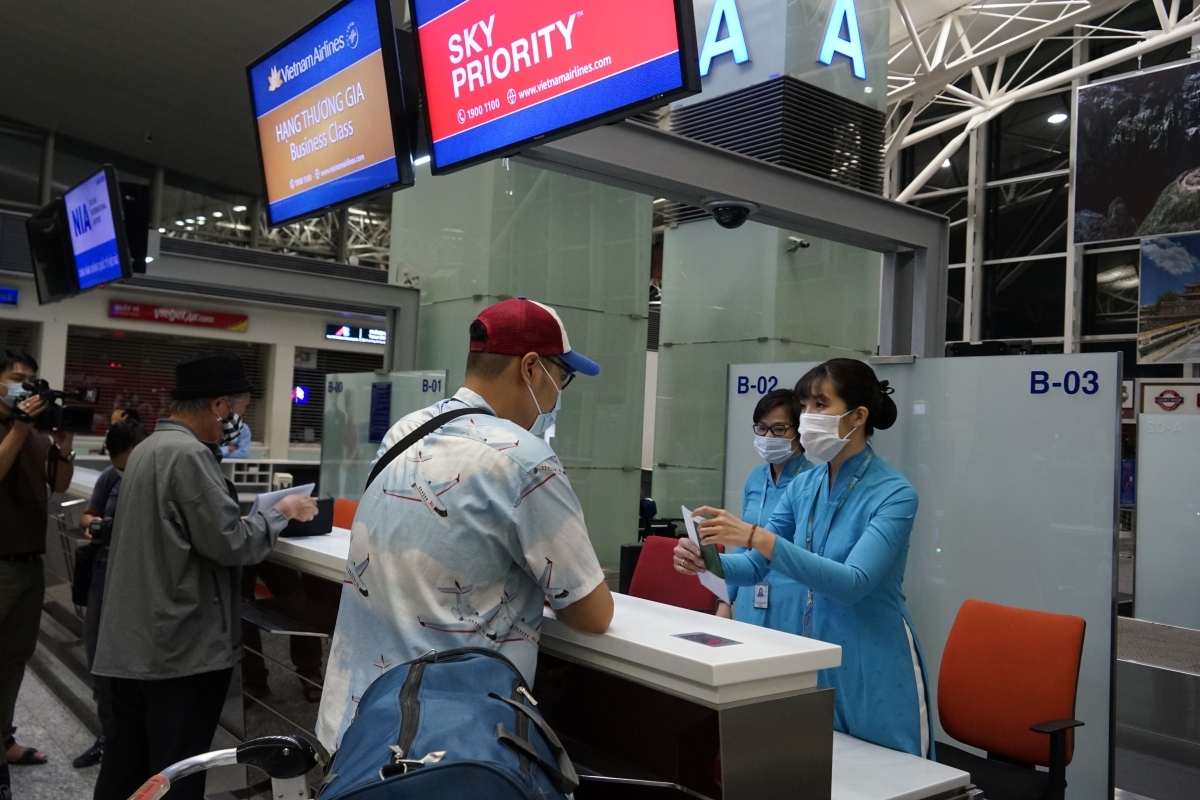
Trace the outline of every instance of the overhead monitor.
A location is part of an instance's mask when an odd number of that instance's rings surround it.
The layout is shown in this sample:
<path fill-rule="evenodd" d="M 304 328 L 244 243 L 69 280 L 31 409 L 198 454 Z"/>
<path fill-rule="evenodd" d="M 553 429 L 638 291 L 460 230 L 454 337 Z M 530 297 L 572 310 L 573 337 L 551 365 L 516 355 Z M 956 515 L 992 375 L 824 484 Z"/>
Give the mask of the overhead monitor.
<path fill-rule="evenodd" d="M 662 105 L 701 89 L 691 0 L 543 0 L 537 3 L 514 0 L 411 0 L 434 174 L 443 173 L 519 151 L 534 142 L 542 143 Z"/>
<path fill-rule="evenodd" d="M 132 276 L 132 265 L 127 242 L 120 189 L 113 166 L 106 165 L 64 195 L 77 290 L 84 291 L 108 282 Z"/>
<path fill-rule="evenodd" d="M 413 185 L 412 163 L 390 0 L 346 0 L 247 67 L 269 220 L 272 227 L 323 213 L 331 208 L 386 191 Z"/>
<path fill-rule="evenodd" d="M 26 220 L 27 235 L 34 269 L 35 282 L 39 304 L 45 304 L 58 301 L 78 293 L 74 271 L 74 261 L 71 257 L 65 205 L 62 198 L 57 198 L 34 214 Z"/>

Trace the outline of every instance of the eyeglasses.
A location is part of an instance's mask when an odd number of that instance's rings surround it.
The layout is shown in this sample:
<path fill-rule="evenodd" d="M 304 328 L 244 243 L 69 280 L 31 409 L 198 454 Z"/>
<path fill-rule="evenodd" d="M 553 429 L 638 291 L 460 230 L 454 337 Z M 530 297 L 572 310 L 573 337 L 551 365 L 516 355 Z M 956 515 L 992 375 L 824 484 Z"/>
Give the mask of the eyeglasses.
<path fill-rule="evenodd" d="M 562 373 L 560 391 L 564 391 L 572 382 L 577 374 L 568 367 L 565 363 L 554 357 L 543 357 L 548 361 L 560 369 Z"/>
<path fill-rule="evenodd" d="M 766 436 L 768 432 L 778 438 L 782 438 L 786 436 L 789 431 L 795 429 L 796 426 L 790 424 L 780 423 L 768 426 L 761 423 L 754 423 L 752 426 L 754 433 L 759 436 Z"/>

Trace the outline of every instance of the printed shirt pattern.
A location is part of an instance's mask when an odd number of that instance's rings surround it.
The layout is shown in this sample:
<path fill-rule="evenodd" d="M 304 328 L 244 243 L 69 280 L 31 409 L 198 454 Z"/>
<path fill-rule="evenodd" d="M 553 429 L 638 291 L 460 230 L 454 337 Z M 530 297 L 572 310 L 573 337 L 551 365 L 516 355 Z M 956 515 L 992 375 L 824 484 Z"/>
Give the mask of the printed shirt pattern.
<path fill-rule="evenodd" d="M 317 728 L 318 739 L 331 750 L 336 748 L 365 689 L 386 670 L 429 652 L 469 646 L 495 649 L 509 658 L 532 685 L 544 600 L 558 610 L 589 594 L 604 578 L 589 539 L 579 503 L 559 461 L 547 443 L 510 421 L 482 413 L 453 419 L 390 463 L 364 495 L 354 520 L 340 608 L 329 661 Z M 463 407 L 490 408 L 477 393 L 461 388 L 453 397 L 401 419 L 386 435 L 380 454 L 435 415 Z"/>

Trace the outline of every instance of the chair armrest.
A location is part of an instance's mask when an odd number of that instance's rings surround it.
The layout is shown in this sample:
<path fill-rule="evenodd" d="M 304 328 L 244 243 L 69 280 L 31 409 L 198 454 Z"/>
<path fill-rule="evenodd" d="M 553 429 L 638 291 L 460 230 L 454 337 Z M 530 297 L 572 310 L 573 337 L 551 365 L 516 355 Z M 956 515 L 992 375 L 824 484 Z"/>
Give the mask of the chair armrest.
<path fill-rule="evenodd" d="M 1050 755 L 1048 783 L 1045 800 L 1064 800 L 1067 783 L 1065 775 L 1067 762 L 1067 736 L 1071 729 L 1084 725 L 1082 721 L 1071 719 L 1049 720 L 1029 727 L 1030 731 L 1050 735 Z"/>
<path fill-rule="evenodd" d="M 1086 725 L 1082 721 L 1071 719 L 1060 719 L 1039 723 L 1029 727 L 1031 731 L 1044 734 L 1051 734 Z"/>

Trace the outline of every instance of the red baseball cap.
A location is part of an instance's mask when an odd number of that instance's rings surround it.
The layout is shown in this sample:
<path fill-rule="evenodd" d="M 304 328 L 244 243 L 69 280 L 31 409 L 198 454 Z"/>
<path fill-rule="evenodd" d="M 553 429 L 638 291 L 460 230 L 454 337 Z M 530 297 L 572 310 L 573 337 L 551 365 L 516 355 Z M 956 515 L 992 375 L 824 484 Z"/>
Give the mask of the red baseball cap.
<path fill-rule="evenodd" d="M 484 326 L 487 334 L 486 339 L 470 342 L 470 351 L 522 356 L 532 351 L 539 355 L 559 357 L 571 370 L 589 376 L 599 375 L 599 364 L 571 349 L 565 327 L 554 309 L 523 297 L 498 302 L 481 311 L 476 320 Z"/>

